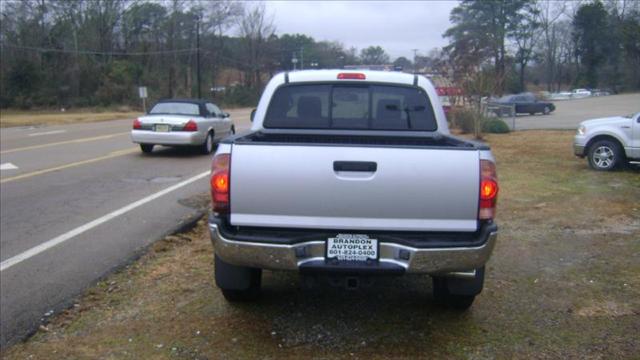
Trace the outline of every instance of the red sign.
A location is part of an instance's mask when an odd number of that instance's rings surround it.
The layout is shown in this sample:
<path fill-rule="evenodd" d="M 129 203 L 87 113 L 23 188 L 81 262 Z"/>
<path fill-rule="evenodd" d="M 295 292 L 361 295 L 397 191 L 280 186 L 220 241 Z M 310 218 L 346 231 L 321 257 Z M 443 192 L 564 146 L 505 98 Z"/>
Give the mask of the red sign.
<path fill-rule="evenodd" d="M 437 87 L 436 90 L 438 95 L 441 96 L 455 96 L 462 95 L 464 94 L 463 89 L 462 89 L 458 87 Z"/>

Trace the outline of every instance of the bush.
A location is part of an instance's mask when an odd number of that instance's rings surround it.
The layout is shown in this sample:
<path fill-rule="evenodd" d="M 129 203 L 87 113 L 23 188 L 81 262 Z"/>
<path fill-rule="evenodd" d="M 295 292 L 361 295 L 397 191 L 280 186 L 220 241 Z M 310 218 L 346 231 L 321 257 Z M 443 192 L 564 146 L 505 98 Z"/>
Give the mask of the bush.
<path fill-rule="evenodd" d="M 461 108 L 455 108 L 457 109 L 452 109 L 451 113 L 452 125 L 457 128 L 458 128 L 464 133 L 475 133 L 475 122 L 479 115 L 474 111 L 469 109 Z"/>
<path fill-rule="evenodd" d="M 509 133 L 510 129 L 508 125 L 502 120 L 498 118 L 488 118 L 483 120 L 482 124 L 482 128 L 483 132 L 490 133 Z"/>

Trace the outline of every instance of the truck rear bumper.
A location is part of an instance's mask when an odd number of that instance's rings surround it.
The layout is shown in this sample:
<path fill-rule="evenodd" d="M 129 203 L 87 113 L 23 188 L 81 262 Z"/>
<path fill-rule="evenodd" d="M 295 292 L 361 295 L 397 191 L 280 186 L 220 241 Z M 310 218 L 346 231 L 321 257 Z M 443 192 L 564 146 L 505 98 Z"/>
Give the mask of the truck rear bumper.
<path fill-rule="evenodd" d="M 497 226 L 491 224 L 477 234 L 483 238 L 478 246 L 419 248 L 381 240 L 379 250 L 379 261 L 369 263 L 353 264 L 330 263 L 325 260 L 326 240 L 321 238 L 292 244 L 281 244 L 256 241 L 235 240 L 224 236 L 219 228 L 221 225 L 215 221 L 210 221 L 209 226 L 211 238 L 216 255 L 225 261 L 234 265 L 276 270 L 383 273 L 411 273 L 444 274 L 463 277 L 467 274 L 474 277 L 473 270 L 482 267 L 488 261 L 497 240 Z"/>

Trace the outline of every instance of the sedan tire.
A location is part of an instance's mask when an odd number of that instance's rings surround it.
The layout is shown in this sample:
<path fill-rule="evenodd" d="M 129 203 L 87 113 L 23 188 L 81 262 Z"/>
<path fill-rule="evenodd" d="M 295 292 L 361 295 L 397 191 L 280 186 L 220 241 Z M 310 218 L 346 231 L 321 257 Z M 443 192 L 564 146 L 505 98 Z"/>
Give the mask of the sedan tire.
<path fill-rule="evenodd" d="M 547 106 L 545 106 L 543 110 L 543 114 L 545 115 L 549 115 L 551 113 L 551 109 Z"/>
<path fill-rule="evenodd" d="M 609 171 L 615 169 L 618 165 L 622 163 L 622 152 L 618 143 L 610 140 L 600 140 L 591 145 L 588 150 L 588 161 L 591 168 L 598 171 Z"/>
<path fill-rule="evenodd" d="M 211 154 L 214 148 L 214 136 L 212 132 L 209 132 L 205 141 L 201 146 L 199 151 L 203 154 Z"/>

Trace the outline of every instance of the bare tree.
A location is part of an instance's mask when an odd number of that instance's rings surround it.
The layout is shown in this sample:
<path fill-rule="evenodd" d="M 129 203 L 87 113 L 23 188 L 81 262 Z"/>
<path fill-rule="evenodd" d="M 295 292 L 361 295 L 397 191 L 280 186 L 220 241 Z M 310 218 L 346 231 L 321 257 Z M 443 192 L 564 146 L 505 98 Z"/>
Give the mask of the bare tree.
<path fill-rule="evenodd" d="M 206 52 L 208 56 L 206 57 L 205 64 L 211 69 L 211 85 L 215 84 L 220 68 L 223 59 L 221 53 L 224 47 L 224 33 L 235 24 L 242 15 L 244 11 L 244 7 L 243 3 L 231 0 L 214 1 L 204 0 L 198 0 L 195 4 L 193 10 L 202 19 L 201 28 L 201 32 L 211 34 L 210 39 L 204 39 L 203 45 L 207 48 Z"/>
<path fill-rule="evenodd" d="M 543 58 L 545 66 L 545 78 L 548 91 L 552 91 L 553 83 L 556 78 L 558 70 L 557 68 L 559 52 L 560 40 L 563 35 L 558 30 L 557 21 L 564 15 L 567 10 L 567 5 L 566 1 L 541 1 L 537 3 L 538 17 L 543 45 Z"/>
<path fill-rule="evenodd" d="M 80 59 L 79 46 L 82 29 L 85 23 L 86 5 L 86 0 L 77 0 L 79 1 L 67 2 L 60 2 L 55 4 L 58 15 L 70 27 L 72 35 L 72 45 L 74 54 L 73 59 L 73 65 L 69 72 L 71 96 L 76 97 L 80 96 L 80 73 L 81 69 L 80 64 Z"/>
<path fill-rule="evenodd" d="M 525 80 L 525 69 L 532 58 L 534 54 L 534 49 L 539 39 L 539 30 L 540 24 L 537 19 L 539 10 L 534 5 L 527 5 L 532 7 L 523 14 L 521 23 L 514 31 L 513 37 L 516 47 L 515 58 L 519 67 L 519 87 L 520 91 L 526 91 Z"/>
<path fill-rule="evenodd" d="M 245 66 L 245 84 L 247 87 L 262 88 L 262 72 L 268 65 L 265 60 L 264 55 L 269 51 L 268 46 L 268 42 L 275 32 L 275 28 L 272 17 L 267 14 L 264 3 L 260 3 L 251 8 L 245 10 L 239 21 L 239 29 L 243 44 L 247 63 Z"/>

